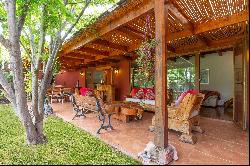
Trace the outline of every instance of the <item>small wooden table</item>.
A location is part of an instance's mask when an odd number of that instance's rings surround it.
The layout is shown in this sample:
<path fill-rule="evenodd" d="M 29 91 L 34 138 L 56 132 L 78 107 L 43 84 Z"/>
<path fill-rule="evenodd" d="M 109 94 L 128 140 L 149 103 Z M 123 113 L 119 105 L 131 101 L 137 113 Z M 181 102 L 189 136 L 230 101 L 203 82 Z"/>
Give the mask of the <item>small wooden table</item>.
<path fill-rule="evenodd" d="M 137 103 L 122 101 L 113 101 L 112 104 L 116 109 L 117 111 L 115 115 L 114 114 L 114 118 L 122 121 L 126 123 L 127 123 L 134 118 L 135 119 L 141 119 L 143 115 L 144 109 Z"/>

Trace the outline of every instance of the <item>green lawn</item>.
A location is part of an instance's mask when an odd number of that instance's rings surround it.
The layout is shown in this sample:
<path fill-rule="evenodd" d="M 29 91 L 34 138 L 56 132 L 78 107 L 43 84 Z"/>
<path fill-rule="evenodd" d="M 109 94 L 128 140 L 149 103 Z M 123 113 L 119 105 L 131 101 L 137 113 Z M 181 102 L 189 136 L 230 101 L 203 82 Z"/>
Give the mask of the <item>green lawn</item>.
<path fill-rule="evenodd" d="M 25 144 L 25 139 L 24 130 L 20 122 L 13 112 L 9 106 L 5 105 L 0 105 L 0 164 L 111 164 L 120 165 L 141 164 L 141 163 L 115 150 L 103 142 L 87 133 L 72 125 L 73 124 L 66 123 L 62 120 L 58 118 L 51 116 L 46 120 L 45 125 L 45 132 L 48 138 L 49 143 L 45 145 L 31 146 L 30 147 Z"/>

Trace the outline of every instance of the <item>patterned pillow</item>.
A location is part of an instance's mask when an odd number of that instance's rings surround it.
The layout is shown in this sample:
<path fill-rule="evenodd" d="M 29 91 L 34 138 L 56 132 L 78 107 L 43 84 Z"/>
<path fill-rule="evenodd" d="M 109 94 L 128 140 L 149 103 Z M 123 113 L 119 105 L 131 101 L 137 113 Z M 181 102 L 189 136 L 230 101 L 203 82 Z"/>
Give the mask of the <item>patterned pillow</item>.
<path fill-rule="evenodd" d="M 132 98 L 135 98 L 136 95 L 139 90 L 139 88 L 133 88 L 130 94 Z"/>
<path fill-rule="evenodd" d="M 80 94 L 83 96 L 92 96 L 94 94 L 93 89 L 89 88 L 81 88 L 80 90 Z"/>
<path fill-rule="evenodd" d="M 144 95 L 145 93 L 144 99 L 151 100 L 155 100 L 155 93 L 153 88 L 145 88 L 144 91 Z"/>
<path fill-rule="evenodd" d="M 139 99 L 143 99 L 144 97 L 144 92 L 142 88 L 140 88 L 134 97 L 135 98 Z"/>

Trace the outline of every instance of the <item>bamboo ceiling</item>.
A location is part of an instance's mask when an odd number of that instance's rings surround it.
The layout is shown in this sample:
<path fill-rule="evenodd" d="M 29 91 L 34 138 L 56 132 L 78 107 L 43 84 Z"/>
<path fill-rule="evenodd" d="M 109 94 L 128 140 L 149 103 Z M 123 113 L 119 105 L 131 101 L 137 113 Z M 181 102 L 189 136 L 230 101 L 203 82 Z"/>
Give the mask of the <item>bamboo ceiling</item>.
<path fill-rule="evenodd" d="M 79 69 L 83 67 L 93 66 L 118 62 L 121 57 L 126 57 L 122 55 L 133 53 L 147 37 L 151 38 L 155 37 L 155 14 L 153 8 L 154 0 L 121 0 L 118 4 L 112 11 L 104 13 L 97 21 L 88 28 L 81 30 L 72 38 L 64 44 L 60 53 L 60 60 L 64 69 Z M 168 14 L 167 47 L 170 52 L 169 57 L 173 57 L 177 55 L 183 55 L 194 51 L 205 50 L 209 48 L 222 48 L 230 46 L 240 41 L 245 34 L 248 23 L 248 0 L 166 0 L 165 5 L 168 10 Z"/>

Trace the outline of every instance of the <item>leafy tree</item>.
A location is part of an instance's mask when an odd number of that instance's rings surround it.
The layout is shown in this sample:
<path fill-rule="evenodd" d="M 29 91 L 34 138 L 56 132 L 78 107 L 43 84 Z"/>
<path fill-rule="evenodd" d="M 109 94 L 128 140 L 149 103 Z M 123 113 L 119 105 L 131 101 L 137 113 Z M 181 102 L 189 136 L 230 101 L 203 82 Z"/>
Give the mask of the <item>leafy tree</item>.
<path fill-rule="evenodd" d="M 87 9 L 89 9 L 94 6 L 114 3 L 115 0 L 84 0 L 84 1 L 68 0 L 0 0 L 0 23 L 1 27 L 0 36 L 0 44 L 8 50 L 9 56 L 10 67 L 13 77 L 13 81 L 14 89 L 7 80 L 2 70 L 0 70 L 0 83 L 2 86 L 7 97 L 12 104 L 17 114 L 23 123 L 26 133 L 26 138 L 27 144 L 35 144 L 46 143 L 47 139 L 43 131 L 43 126 L 44 114 L 43 110 L 44 106 L 44 100 L 49 84 L 51 81 L 55 67 L 57 56 L 63 43 L 80 27 L 85 27 L 96 19 L 98 14 L 86 14 Z M 24 74 L 27 70 L 23 67 L 25 62 L 24 58 L 26 55 L 29 60 L 32 79 L 32 107 L 31 109 L 34 115 L 34 119 L 32 119 L 28 107 L 25 88 Z M 41 67 L 42 65 L 42 77 L 39 82 L 39 71 L 41 71 Z"/>

